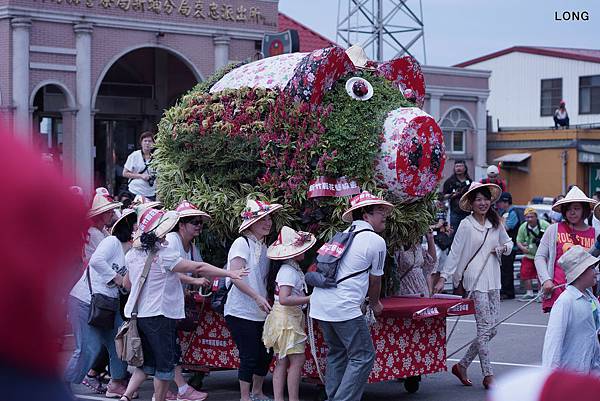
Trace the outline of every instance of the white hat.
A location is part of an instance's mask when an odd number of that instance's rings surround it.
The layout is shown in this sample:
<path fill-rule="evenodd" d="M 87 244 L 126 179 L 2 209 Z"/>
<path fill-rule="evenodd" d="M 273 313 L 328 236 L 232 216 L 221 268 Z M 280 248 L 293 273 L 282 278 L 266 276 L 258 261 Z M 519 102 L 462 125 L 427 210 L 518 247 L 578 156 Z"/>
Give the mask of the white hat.
<path fill-rule="evenodd" d="M 491 194 L 491 202 L 494 203 L 499 199 L 502 193 L 501 189 L 498 185 L 490 183 L 484 184 L 474 181 L 470 185 L 468 190 L 462 195 L 459 202 L 459 206 L 463 211 L 470 212 L 472 211 L 471 203 L 467 195 L 473 192 L 484 187 L 488 188 Z"/>
<path fill-rule="evenodd" d="M 117 220 L 112 226 L 110 230 L 110 234 L 113 235 L 114 231 L 118 224 L 119 224 L 124 221 L 129 216 L 136 213 L 134 209 L 124 209 L 121 214 L 121 215 Z"/>
<path fill-rule="evenodd" d="M 592 266 L 600 262 L 600 259 L 593 256 L 584 248 L 578 244 L 571 247 L 559 258 L 558 263 L 561 268 L 565 272 L 567 285 L 570 284 L 578 278 L 585 271 Z"/>
<path fill-rule="evenodd" d="M 556 212 L 561 212 L 561 206 L 565 204 L 572 203 L 589 203 L 591 209 L 594 209 L 597 204 L 597 201 L 586 196 L 583 191 L 576 186 L 573 186 L 569 192 L 568 192 L 564 198 L 558 201 L 552 206 L 552 210 Z"/>
<path fill-rule="evenodd" d="M 353 221 L 352 212 L 357 209 L 372 205 L 380 205 L 388 208 L 393 209 L 394 205 L 386 201 L 381 198 L 374 195 L 367 191 L 363 191 L 363 192 L 350 199 L 350 208 L 345 211 L 342 216 L 342 221 L 349 223 Z"/>
<path fill-rule="evenodd" d="M 137 208 L 139 206 L 143 206 L 143 208 L 152 208 L 159 209 L 162 207 L 162 203 L 158 201 L 152 201 L 147 198 L 143 196 L 138 194 L 134 198 L 131 204 L 132 209 L 133 208 Z"/>
<path fill-rule="evenodd" d="M 179 204 L 175 209 L 179 214 L 181 218 L 193 216 L 198 216 L 202 217 L 203 221 L 210 220 L 211 216 L 207 213 L 198 209 L 195 205 L 186 200 L 182 200 Z"/>
<path fill-rule="evenodd" d="M 497 175 L 499 174 L 499 170 L 497 166 L 493 165 L 491 165 L 487 167 L 487 174 L 493 174 Z"/>
<path fill-rule="evenodd" d="M 283 260 L 292 258 L 302 254 L 312 247 L 316 242 L 316 238 L 311 233 L 296 231 L 287 226 L 283 226 L 278 236 L 277 240 L 270 245 L 267 251 L 267 258 L 274 260 Z"/>
<path fill-rule="evenodd" d="M 87 217 L 90 218 L 101 214 L 108 211 L 122 207 L 122 203 L 114 201 L 110 195 L 107 189 L 103 187 L 96 188 L 96 193 L 93 199 L 92 205 L 90 209 L 87 214 Z"/>
<path fill-rule="evenodd" d="M 363 48 L 359 45 L 355 44 L 346 50 L 347 55 L 352 62 L 356 68 L 366 68 L 367 64 L 369 60 Z"/>
<path fill-rule="evenodd" d="M 241 214 L 242 219 L 242 223 L 239 228 L 239 233 L 241 233 L 255 223 L 267 215 L 273 212 L 282 208 L 283 206 L 280 204 L 273 203 L 273 204 L 263 201 L 254 200 L 248 199 L 245 207 Z"/>
<path fill-rule="evenodd" d="M 179 220 L 179 214 L 174 211 L 167 211 L 150 208 L 148 209 L 144 209 L 138 219 L 138 230 L 134 239 L 133 246 L 136 247 L 140 247 L 141 243 L 140 238 L 143 233 L 154 233 L 158 238 L 162 238 L 176 226 Z"/>

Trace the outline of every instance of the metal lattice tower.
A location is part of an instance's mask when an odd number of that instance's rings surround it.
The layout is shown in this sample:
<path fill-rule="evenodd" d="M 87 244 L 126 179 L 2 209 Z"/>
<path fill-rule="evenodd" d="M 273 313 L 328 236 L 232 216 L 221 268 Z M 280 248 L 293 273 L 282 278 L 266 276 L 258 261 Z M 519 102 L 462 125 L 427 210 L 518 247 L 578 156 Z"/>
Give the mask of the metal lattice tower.
<path fill-rule="evenodd" d="M 416 58 L 425 65 L 426 57 L 423 16 L 421 0 L 413 0 L 415 11 L 407 4 L 411 0 L 338 0 L 338 16 L 336 40 L 339 44 L 348 47 L 354 44 L 359 44 L 365 51 L 368 56 L 377 61 L 393 58 L 408 54 Z M 418 50 L 417 45 L 420 40 L 423 46 L 422 58 L 415 54 Z"/>

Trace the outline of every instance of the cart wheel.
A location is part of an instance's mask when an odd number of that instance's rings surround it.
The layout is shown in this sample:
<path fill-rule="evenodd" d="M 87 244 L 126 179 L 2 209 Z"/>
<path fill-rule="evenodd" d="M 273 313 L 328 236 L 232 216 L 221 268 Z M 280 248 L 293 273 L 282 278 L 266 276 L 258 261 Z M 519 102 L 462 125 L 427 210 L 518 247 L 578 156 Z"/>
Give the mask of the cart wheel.
<path fill-rule="evenodd" d="M 411 377 L 408 377 L 404 379 L 404 386 L 406 391 L 411 394 L 417 392 L 419 389 L 421 378 L 420 376 L 415 376 Z"/>
<path fill-rule="evenodd" d="M 200 391 L 202 387 L 205 374 L 204 372 L 195 372 L 190 378 L 188 381 L 188 385 L 189 385 L 195 389 L 195 390 Z"/>
<path fill-rule="evenodd" d="M 326 401 L 328 398 L 324 387 L 322 386 L 318 386 L 318 391 L 315 397 L 315 401 Z"/>

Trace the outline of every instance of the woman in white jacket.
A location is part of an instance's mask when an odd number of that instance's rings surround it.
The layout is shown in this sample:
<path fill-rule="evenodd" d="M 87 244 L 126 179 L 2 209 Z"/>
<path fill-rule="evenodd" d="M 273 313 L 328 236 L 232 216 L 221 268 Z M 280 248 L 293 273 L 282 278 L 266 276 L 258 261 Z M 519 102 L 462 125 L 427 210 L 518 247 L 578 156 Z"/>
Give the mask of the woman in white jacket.
<path fill-rule="evenodd" d="M 435 288 L 435 292 L 439 292 L 443 289 L 445 281 L 452 277 L 455 289 L 461 282 L 465 290 L 474 301 L 477 326 L 477 339 L 472 343 L 464 357 L 452 367 L 452 372 L 466 386 L 473 385 L 467 375 L 467 369 L 475 357 L 479 355 L 482 372 L 484 376 L 483 385 L 486 389 L 492 385 L 493 375 L 490 359 L 488 342 L 496 335 L 496 330 L 491 328 L 498 321 L 501 281 L 499 255 L 511 253 L 513 244 L 500 221 L 500 217 L 491 206 L 500 197 L 501 189 L 496 185 L 473 182 L 468 190 L 461 198 L 459 204 L 463 210 L 473 213 L 460 222 L 450 252 Z"/>

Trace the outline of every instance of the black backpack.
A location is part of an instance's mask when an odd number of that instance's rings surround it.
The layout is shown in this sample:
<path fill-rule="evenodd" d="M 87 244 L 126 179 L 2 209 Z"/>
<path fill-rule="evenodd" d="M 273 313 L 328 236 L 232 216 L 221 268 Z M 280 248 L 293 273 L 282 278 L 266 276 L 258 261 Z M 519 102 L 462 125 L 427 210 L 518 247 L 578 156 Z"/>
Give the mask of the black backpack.
<path fill-rule="evenodd" d="M 213 280 L 211 303 L 211 309 L 217 313 L 224 315 L 224 307 L 228 297 L 228 295 L 234 285 L 231 281 L 228 287 L 226 284 L 226 277 L 220 277 Z M 248 237 L 243 236 L 247 243 L 250 248 Z M 227 265 L 223 267 L 226 269 Z"/>
<path fill-rule="evenodd" d="M 371 229 L 365 229 L 354 231 L 356 227 L 353 224 L 348 232 L 337 232 L 331 240 L 322 245 L 318 251 L 317 262 L 317 267 L 316 271 L 306 273 L 305 278 L 306 283 L 312 287 L 327 288 L 335 287 L 343 281 L 366 272 L 371 269 L 371 266 L 363 270 L 356 272 L 336 281 L 337 274 L 339 266 L 344 254 L 350 246 L 355 236 L 362 232 L 368 231 L 375 232 Z"/>

